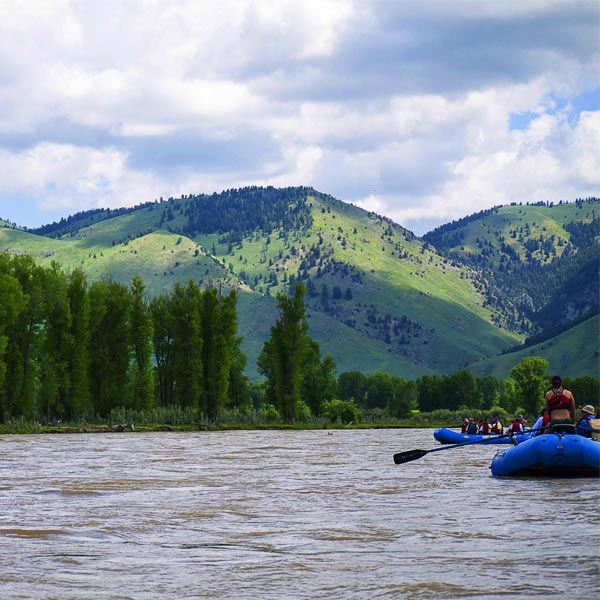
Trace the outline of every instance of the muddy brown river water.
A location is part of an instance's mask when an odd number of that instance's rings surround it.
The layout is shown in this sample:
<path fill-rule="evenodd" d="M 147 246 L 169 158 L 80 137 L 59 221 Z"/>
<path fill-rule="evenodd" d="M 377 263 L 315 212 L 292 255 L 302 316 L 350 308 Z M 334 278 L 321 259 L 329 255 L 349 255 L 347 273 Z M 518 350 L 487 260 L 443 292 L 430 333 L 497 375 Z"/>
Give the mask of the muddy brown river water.
<path fill-rule="evenodd" d="M 252 599 L 358 599 L 391 598 L 407 599 L 502 598 L 584 599 L 600 597 L 600 488 L 598 479 L 530 480 L 495 479 L 490 476 L 489 464 L 498 447 L 476 445 L 433 453 L 410 463 L 395 465 L 391 456 L 397 451 L 436 447 L 431 430 L 327 430 L 175 433 L 137 433 L 0 436 L 0 599 L 164 599 L 203 598 Z"/>

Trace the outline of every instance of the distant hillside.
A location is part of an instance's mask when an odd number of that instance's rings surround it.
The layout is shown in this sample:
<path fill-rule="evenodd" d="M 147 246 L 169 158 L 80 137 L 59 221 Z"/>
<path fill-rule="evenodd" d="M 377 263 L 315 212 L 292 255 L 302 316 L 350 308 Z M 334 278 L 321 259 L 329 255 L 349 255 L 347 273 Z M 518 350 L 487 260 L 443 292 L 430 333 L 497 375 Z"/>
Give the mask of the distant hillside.
<path fill-rule="evenodd" d="M 429 373 L 446 374 L 508 350 L 534 331 L 527 325 L 544 308 L 533 295 L 530 302 L 513 301 L 513 290 L 502 303 L 495 301 L 504 282 L 493 277 L 494 266 L 480 263 L 476 249 L 488 260 L 487 247 L 507 242 L 494 220 L 498 216 L 515 220 L 523 207 L 505 207 L 473 219 L 455 229 L 441 230 L 423 240 L 388 219 L 305 187 L 279 189 L 251 187 L 214 194 L 171 198 L 121 210 L 82 212 L 34 231 L 0 228 L 0 251 L 30 254 L 43 265 L 56 261 L 67 269 L 81 267 L 91 280 L 109 277 L 127 284 L 140 273 L 151 295 L 163 293 L 179 281 L 239 290 L 239 322 L 251 378 L 257 376 L 256 359 L 276 317 L 275 295 L 301 279 L 309 289 L 306 301 L 311 336 L 318 341 L 323 352 L 333 355 L 339 371 L 358 370 L 367 373 L 384 371 L 410 378 Z M 584 242 L 572 241 L 588 234 L 570 233 L 563 222 L 547 218 L 543 227 L 565 233 L 570 254 L 581 257 L 587 250 Z M 598 207 L 584 202 L 584 218 L 577 220 L 576 205 L 568 205 L 563 212 L 577 223 L 594 222 L 587 212 Z M 449 245 L 451 231 L 463 238 L 458 246 Z M 511 257 L 496 260 L 512 273 Z M 557 256 L 565 254 L 566 249 L 557 242 Z M 479 233 L 471 242 L 473 221 Z"/>
<path fill-rule="evenodd" d="M 600 317 L 596 315 L 578 324 L 564 332 L 539 344 L 527 347 L 522 350 L 483 360 L 468 366 L 470 370 L 477 376 L 494 375 L 502 379 L 509 377 L 510 369 L 522 359 L 531 356 L 540 356 L 549 361 L 548 371 L 552 373 L 558 373 L 571 378 L 575 378 L 586 375 L 600 377 L 600 354 L 599 350 L 600 328 Z"/>
<path fill-rule="evenodd" d="M 598 310 L 599 300 L 598 276 L 600 223 L 600 200 L 596 197 L 571 203 L 516 205 L 492 208 L 443 226 L 427 234 L 424 239 L 434 245 L 445 256 L 478 269 L 487 283 L 486 293 L 488 304 L 513 317 L 510 322 L 515 325 L 521 321 L 521 330 L 530 334 L 561 324 L 568 323 L 580 315 Z"/>
<path fill-rule="evenodd" d="M 144 205 L 109 218 L 107 213 L 83 213 L 66 220 L 62 230 L 56 226 L 45 229 L 52 238 L 21 231 L 0 229 L 0 248 L 13 252 L 28 252 L 42 264 L 56 261 L 68 268 L 81 267 L 91 279 L 109 277 L 127 284 L 137 272 L 145 279 L 150 293 L 157 294 L 191 278 L 203 285 L 216 285 L 240 289 L 240 333 L 244 335 L 250 375 L 274 318 L 275 294 L 297 279 L 304 281 L 309 290 L 307 304 L 311 334 L 336 361 L 339 371 L 353 369 L 369 372 L 381 370 L 412 377 L 423 373 L 452 371 L 479 358 L 495 354 L 515 344 L 520 337 L 494 324 L 495 313 L 484 306 L 484 297 L 474 284 L 476 278 L 470 268 L 451 264 L 408 231 L 388 219 L 347 204 L 308 188 L 248 188 L 207 196 L 190 196 Z"/>

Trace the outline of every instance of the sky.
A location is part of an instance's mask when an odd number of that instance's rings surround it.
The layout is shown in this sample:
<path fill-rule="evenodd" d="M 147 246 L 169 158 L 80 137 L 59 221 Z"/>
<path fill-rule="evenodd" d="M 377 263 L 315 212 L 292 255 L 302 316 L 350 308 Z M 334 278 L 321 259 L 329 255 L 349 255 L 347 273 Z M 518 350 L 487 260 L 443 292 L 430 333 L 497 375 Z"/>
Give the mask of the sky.
<path fill-rule="evenodd" d="M 249 185 L 306 186 L 389 217 L 420 236 L 437 226 L 490 207 L 515 202 L 559 201 L 600 195 L 600 1 L 594 0 L 241 0 L 0 0 L 0 218 L 32 229 L 86 209 L 131 206 L 166 197 L 217 192 Z"/>

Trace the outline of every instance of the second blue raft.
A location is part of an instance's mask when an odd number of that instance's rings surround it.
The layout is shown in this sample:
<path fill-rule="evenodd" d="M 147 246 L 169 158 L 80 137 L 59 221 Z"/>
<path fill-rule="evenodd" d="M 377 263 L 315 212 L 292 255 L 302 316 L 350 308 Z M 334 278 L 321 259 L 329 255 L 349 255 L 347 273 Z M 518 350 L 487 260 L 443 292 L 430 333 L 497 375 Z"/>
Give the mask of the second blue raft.
<path fill-rule="evenodd" d="M 531 434 L 517 434 L 513 437 L 505 436 L 501 434 L 466 434 L 447 428 L 439 428 L 434 431 L 434 438 L 441 443 L 446 444 L 459 444 L 465 442 L 472 442 L 477 441 L 483 444 L 510 444 L 519 443 L 529 438 Z"/>

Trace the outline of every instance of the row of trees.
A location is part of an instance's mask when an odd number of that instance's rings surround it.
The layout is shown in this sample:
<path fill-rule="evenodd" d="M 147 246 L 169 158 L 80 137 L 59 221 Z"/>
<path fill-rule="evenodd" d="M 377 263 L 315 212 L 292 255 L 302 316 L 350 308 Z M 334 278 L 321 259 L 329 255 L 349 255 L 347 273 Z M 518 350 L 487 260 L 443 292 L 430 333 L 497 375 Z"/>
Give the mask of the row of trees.
<path fill-rule="evenodd" d="M 214 420 L 221 408 L 234 401 L 248 402 L 247 382 L 243 375 L 245 361 L 237 334 L 236 293 L 221 296 L 215 289 L 201 290 L 195 283 L 177 284 L 170 293 L 148 300 L 142 279 L 135 276 L 129 287 L 113 281 L 100 281 L 89 284 L 79 268 L 66 275 L 55 263 L 48 269 L 37 266 L 31 257 L 0 254 L 0 422 L 19 417 L 53 420 L 59 419 L 72 420 L 108 415 L 113 408 L 121 407 L 144 410 L 156 405 L 190 408 Z"/>
<path fill-rule="evenodd" d="M 499 407 L 510 414 L 522 409 L 532 415 L 540 410 L 544 390 L 550 386 L 545 359 L 528 357 L 515 366 L 504 382 L 492 376 L 477 378 L 465 369 L 448 376 L 424 376 L 412 381 L 385 373 L 367 375 L 353 370 L 336 376 L 336 364 L 330 355 L 322 356 L 318 343 L 309 336 L 304 303 L 306 287 L 297 281 L 290 295 L 277 295 L 278 316 L 259 356 L 258 367 L 265 381 L 250 383 L 244 374 L 246 360 L 237 331 L 237 298 L 234 291 L 224 295 L 213 288 L 201 290 L 196 283 L 177 284 L 172 291 L 149 300 L 142 279 L 135 276 L 129 286 L 111 281 L 88 282 L 80 269 L 65 274 L 56 263 L 50 269 L 37 266 L 31 257 L 0 254 L 0 423 L 17 417 L 51 422 L 59 419 L 71 421 L 107 417 L 117 408 L 147 411 L 154 407 L 176 407 L 215 421 L 224 410 L 249 411 L 266 407 L 287 423 L 322 415 L 332 420 L 356 421 L 364 413 L 393 418 L 405 418 L 415 410 L 429 412 L 439 409 L 486 410 Z M 600 397 L 600 379 L 585 377 L 574 380 L 564 379 L 580 402 Z"/>

